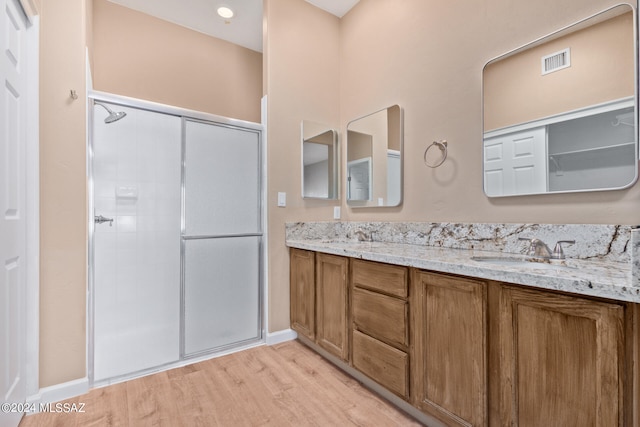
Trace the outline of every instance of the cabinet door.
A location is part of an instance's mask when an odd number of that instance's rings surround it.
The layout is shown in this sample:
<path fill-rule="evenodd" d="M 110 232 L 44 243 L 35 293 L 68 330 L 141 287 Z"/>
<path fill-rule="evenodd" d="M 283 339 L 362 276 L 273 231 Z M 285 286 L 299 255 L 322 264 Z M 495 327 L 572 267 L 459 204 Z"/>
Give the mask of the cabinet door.
<path fill-rule="evenodd" d="M 330 353 L 344 360 L 348 360 L 348 325 L 347 321 L 348 299 L 347 276 L 348 258 L 318 253 L 316 257 L 316 294 L 317 310 L 316 314 L 317 328 L 317 343 Z"/>
<path fill-rule="evenodd" d="M 624 374 L 623 326 L 624 310 L 621 305 L 592 301 L 586 299 L 517 288 L 505 287 L 501 293 L 499 314 L 501 391 L 500 410 L 501 425 L 510 425 L 522 427 L 535 426 L 594 426 L 605 427 L 622 425 L 622 382 Z"/>
<path fill-rule="evenodd" d="M 290 251 L 290 317 L 292 329 L 311 340 L 315 339 L 315 252 L 292 248 Z"/>
<path fill-rule="evenodd" d="M 450 426 L 487 426 L 487 351 L 486 282 L 431 273 L 415 272 L 412 282 L 412 300 L 411 304 L 413 332 L 412 388 L 413 404 L 422 410 L 440 419 Z"/>

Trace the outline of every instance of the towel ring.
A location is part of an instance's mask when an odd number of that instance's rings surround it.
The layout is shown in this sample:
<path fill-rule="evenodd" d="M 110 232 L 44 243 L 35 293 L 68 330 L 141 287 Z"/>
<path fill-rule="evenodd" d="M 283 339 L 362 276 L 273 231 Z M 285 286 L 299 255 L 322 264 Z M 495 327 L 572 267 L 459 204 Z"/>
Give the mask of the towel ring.
<path fill-rule="evenodd" d="M 433 141 L 433 143 L 427 147 L 424 153 L 424 161 L 425 165 L 431 168 L 436 168 L 443 164 L 447 157 L 448 151 L 448 147 L 447 149 L 448 144 L 446 140 L 440 141 Z M 432 165 L 427 162 L 427 154 L 430 149 L 436 145 L 441 151 L 442 155 L 441 159 Z"/>

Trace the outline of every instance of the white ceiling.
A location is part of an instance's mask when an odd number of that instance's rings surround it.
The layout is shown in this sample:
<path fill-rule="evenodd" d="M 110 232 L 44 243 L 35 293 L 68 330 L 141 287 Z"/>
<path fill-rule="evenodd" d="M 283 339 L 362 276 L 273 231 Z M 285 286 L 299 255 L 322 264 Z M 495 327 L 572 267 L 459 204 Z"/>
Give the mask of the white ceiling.
<path fill-rule="evenodd" d="M 262 48 L 262 0 L 152 0 L 109 0 L 115 3 L 182 26 L 261 52 Z M 343 16 L 360 0 L 305 0 L 308 2 L 339 17 Z M 235 12 L 235 16 L 228 22 L 218 16 L 216 10 L 221 4 L 232 8 Z"/>
<path fill-rule="evenodd" d="M 340 18 L 341 18 L 352 8 L 357 4 L 359 0 L 304 0 L 319 8 L 324 10 Z"/>

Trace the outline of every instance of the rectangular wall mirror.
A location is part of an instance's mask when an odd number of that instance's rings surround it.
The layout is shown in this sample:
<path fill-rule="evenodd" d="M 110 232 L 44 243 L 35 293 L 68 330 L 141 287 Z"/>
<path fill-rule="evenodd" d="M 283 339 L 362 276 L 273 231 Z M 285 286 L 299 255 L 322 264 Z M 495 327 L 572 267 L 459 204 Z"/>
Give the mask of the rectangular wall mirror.
<path fill-rule="evenodd" d="M 326 125 L 304 120 L 301 125 L 302 143 L 302 198 L 333 199 L 338 199 L 338 147 L 337 132 Z"/>
<path fill-rule="evenodd" d="M 636 9 L 627 4 L 621 4 L 501 56 L 487 63 L 483 71 L 483 157 L 484 191 L 489 197 L 623 189 L 636 182 L 638 173 L 637 78 Z"/>
<path fill-rule="evenodd" d="M 347 126 L 347 203 L 352 207 L 391 207 L 400 205 L 402 201 L 402 157 L 403 135 L 402 110 L 397 104 L 350 122 Z"/>

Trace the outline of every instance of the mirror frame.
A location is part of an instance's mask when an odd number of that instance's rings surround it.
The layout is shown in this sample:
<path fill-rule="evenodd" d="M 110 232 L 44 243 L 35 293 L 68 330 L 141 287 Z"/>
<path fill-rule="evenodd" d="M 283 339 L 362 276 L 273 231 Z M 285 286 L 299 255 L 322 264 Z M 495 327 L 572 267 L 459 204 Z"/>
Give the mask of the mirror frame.
<path fill-rule="evenodd" d="M 392 208 L 402 205 L 404 196 L 404 112 L 402 108 L 399 104 L 394 104 L 349 121 L 346 127 L 346 152 L 344 164 L 345 178 L 345 199 L 348 206 L 352 208 Z M 374 199 L 362 200 L 353 200 L 349 199 L 349 169 L 349 132 L 360 132 L 356 130 L 349 129 L 354 123 L 360 120 L 368 118 L 376 114 L 387 111 L 393 108 L 398 108 L 398 133 L 399 147 L 398 154 L 393 156 L 399 158 L 399 191 L 397 204 L 389 205 L 379 205 Z M 370 166 L 372 170 L 370 176 L 375 176 L 375 163 L 371 163 Z M 375 199 L 375 188 L 370 188 L 371 197 Z M 387 145 L 387 152 L 397 150 L 390 150 Z"/>
<path fill-rule="evenodd" d="M 340 163 L 338 132 L 334 129 L 327 125 L 308 120 L 303 120 L 300 125 L 301 129 L 301 195 L 303 199 L 318 200 L 339 200 L 339 191 L 340 173 L 339 169 Z M 323 134 L 331 132 L 331 144 L 317 143 L 327 145 L 329 152 L 329 156 L 328 161 L 330 169 L 333 173 L 329 173 L 327 186 L 328 186 L 328 197 L 318 197 L 305 195 L 305 151 L 304 147 L 307 142 L 318 143 L 310 140 Z M 311 136 L 305 138 L 305 123 L 318 129 L 318 132 L 314 131 Z"/>
<path fill-rule="evenodd" d="M 638 100 L 638 88 L 639 68 L 638 59 L 639 55 L 638 30 L 638 6 L 627 3 L 618 3 L 607 8 L 575 22 L 498 56 L 486 62 L 482 69 L 482 94 L 481 98 L 482 124 L 482 142 L 481 146 L 482 172 L 482 180 L 483 192 L 487 197 L 494 198 L 560 194 L 622 190 L 631 187 L 638 181 L 639 171 L 638 161 L 639 157 L 640 134 L 638 113 L 639 109 Z M 516 123 L 500 128 L 485 132 L 485 93 L 484 72 L 487 66 L 502 59 L 507 58 L 531 48 L 539 46 L 545 43 L 570 34 L 596 24 L 588 22 L 600 16 L 604 16 L 620 6 L 627 6 L 633 14 L 633 32 L 634 56 L 633 60 L 634 68 L 633 72 L 634 84 L 633 96 L 625 98 L 633 101 L 635 127 L 634 132 L 635 139 L 634 154 L 636 160 L 634 176 L 629 183 L 618 187 L 589 188 L 581 189 L 518 193 L 501 195 L 487 195 L 485 165 L 485 134 L 509 127 L 517 128 L 531 122 L 543 122 L 555 116 L 566 115 L 570 116 L 574 113 L 594 106 L 588 106 L 546 117 L 542 117 L 528 122 Z M 609 19 L 613 18 L 617 15 L 612 15 Z M 598 22 L 604 22 L 604 18 Z M 608 104 L 604 101 L 603 105 Z"/>

